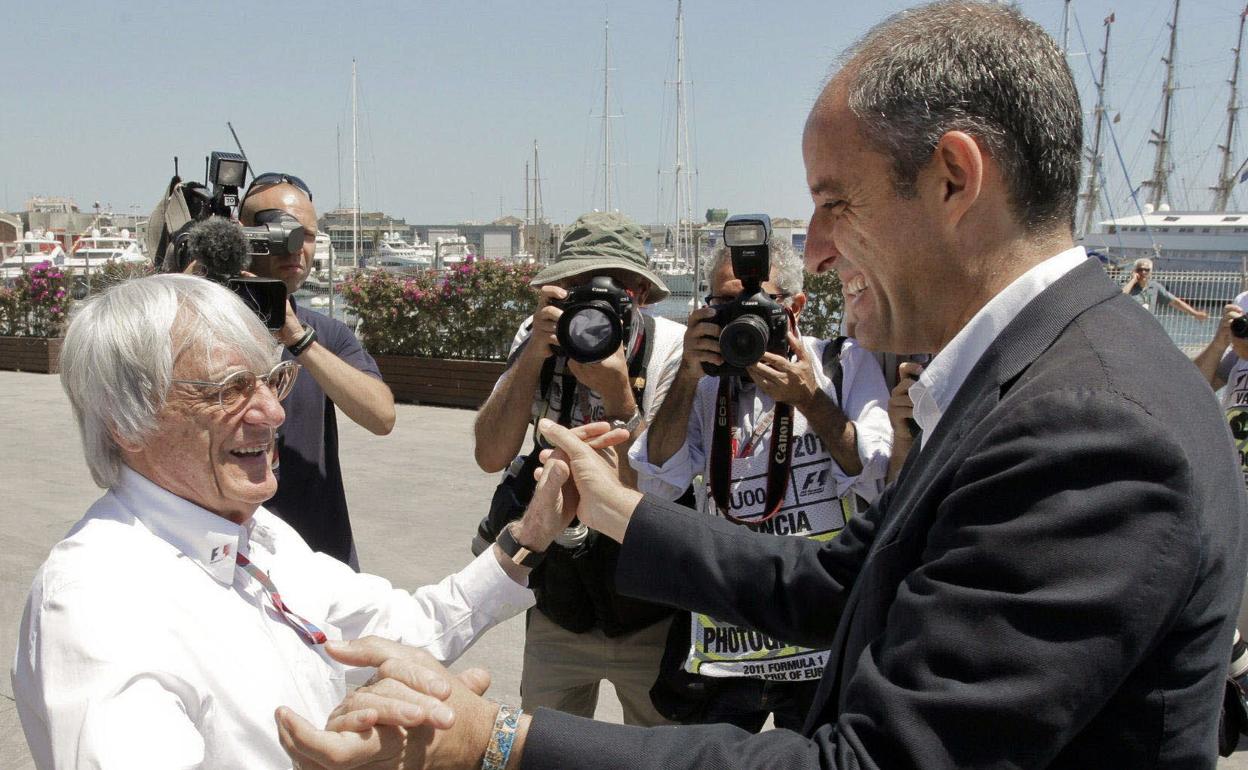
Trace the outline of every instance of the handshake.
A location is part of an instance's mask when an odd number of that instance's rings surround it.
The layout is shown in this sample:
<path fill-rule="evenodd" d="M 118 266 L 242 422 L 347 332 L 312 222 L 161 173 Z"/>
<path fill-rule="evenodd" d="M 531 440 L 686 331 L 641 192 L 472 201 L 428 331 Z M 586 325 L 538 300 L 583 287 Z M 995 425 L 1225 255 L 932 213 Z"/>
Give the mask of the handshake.
<path fill-rule="evenodd" d="M 367 684 L 350 693 L 332 713 L 321 730 L 285 706 L 276 710 L 275 717 L 282 746 L 300 770 L 324 768 L 480 768 L 486 752 L 511 739 L 509 767 L 518 767 L 530 719 L 524 714 L 500 742 L 495 735 L 500 706 L 481 697 L 490 684 L 489 673 L 473 668 L 455 676 L 425 651 L 375 636 L 352 641 L 326 642 L 326 653 L 345 665 L 378 669 Z M 629 431 L 601 422 L 568 429 L 543 418 L 538 427 L 553 448 L 541 453 L 542 465 L 536 472 L 538 483 L 530 508 L 541 506 L 542 529 L 554 534 L 575 518 L 620 543 L 642 494 L 623 485 L 619 480 L 613 447 L 628 440 Z"/>

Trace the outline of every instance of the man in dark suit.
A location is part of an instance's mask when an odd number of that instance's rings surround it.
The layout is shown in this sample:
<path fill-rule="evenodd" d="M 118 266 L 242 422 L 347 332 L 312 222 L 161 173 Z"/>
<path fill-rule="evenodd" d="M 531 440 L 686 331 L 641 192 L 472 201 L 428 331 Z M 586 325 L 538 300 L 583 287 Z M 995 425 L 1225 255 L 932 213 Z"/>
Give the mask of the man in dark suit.
<path fill-rule="evenodd" d="M 553 423 L 541 427 L 559 449 L 549 462 L 570 462 L 581 521 L 623 544 L 616 584 L 624 593 L 705 613 L 831 653 L 805 729 L 750 734 L 727 725 L 641 729 L 602 724 L 544 710 L 521 716 L 482 701 L 455 681 L 449 701 L 459 717 L 454 730 L 433 736 L 430 756 L 449 767 L 511 759 L 510 767 L 801 767 L 856 768 L 1101 767 L 1214 768 L 1219 704 L 1245 569 L 1244 498 L 1226 428 L 1207 386 L 1150 315 L 1127 297 L 1071 241 L 1080 170 L 1081 119 L 1078 96 L 1060 51 L 1038 26 L 1001 4 L 939 3 L 899 14 L 867 34 L 823 91 L 807 122 L 802 148 L 815 207 L 805 249 L 808 268 L 839 271 L 859 337 L 869 349 L 938 351 L 911 391 L 921 435 L 899 477 L 874 507 L 828 543 L 760 536 L 624 490 L 603 460 Z M 339 732 L 374 698 L 422 683 L 423 667 L 404 649 L 368 640 L 332 654 L 359 665 L 389 661 L 388 680 L 346 702 L 327 731 L 315 731 L 283 709 L 277 716 L 290 751 L 319 759 L 366 743 Z"/>

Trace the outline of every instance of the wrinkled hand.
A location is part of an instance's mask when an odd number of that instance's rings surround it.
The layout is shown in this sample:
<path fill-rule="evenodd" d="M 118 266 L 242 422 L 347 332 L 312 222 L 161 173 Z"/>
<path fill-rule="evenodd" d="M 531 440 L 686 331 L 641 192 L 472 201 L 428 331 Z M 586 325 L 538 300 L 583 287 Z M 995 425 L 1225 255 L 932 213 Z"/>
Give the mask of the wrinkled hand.
<path fill-rule="evenodd" d="M 566 298 L 568 292 L 557 285 L 545 285 L 539 291 L 539 309 L 533 314 L 531 334 L 523 355 L 542 361 L 552 355 L 551 347 L 557 344 L 556 332 L 558 320 L 562 313 L 561 309 L 549 303 Z"/>
<path fill-rule="evenodd" d="M 489 674 L 479 669 L 468 670 L 455 677 L 425 651 L 375 636 L 353 641 L 326 643 L 327 653 L 347 665 L 378 667 L 369 683 L 353 692 L 332 712 L 324 729 L 318 729 L 287 707 L 280 707 L 275 714 L 281 744 L 299 770 L 317 770 L 324 768 L 411 768 L 471 766 L 480 762 L 497 708 L 480 697 L 489 686 Z"/>
<path fill-rule="evenodd" d="M 543 465 L 534 471 L 538 482 L 533 496 L 514 534 L 520 544 L 539 552 L 545 551 L 553 540 L 574 519 L 579 501 L 565 455 L 550 450 L 542 454 Z M 571 430 L 572 434 L 600 453 L 615 467 L 616 456 L 613 447 L 628 440 L 630 434 L 624 429 L 612 429 L 609 423 L 599 422 L 579 426 Z"/>
<path fill-rule="evenodd" d="M 723 361 L 719 345 L 719 337 L 722 327 L 709 320 L 715 316 L 716 310 L 711 307 L 702 307 L 691 312 L 688 318 L 683 343 L 682 366 L 686 373 L 700 378 L 704 374 L 702 364 L 722 365 Z"/>
<path fill-rule="evenodd" d="M 775 401 L 789 404 L 804 412 L 821 393 L 810 358 L 799 338 L 791 330 L 788 334 L 788 343 L 795 357 L 792 361 L 773 353 L 765 353 L 759 363 L 747 368 L 752 380 Z"/>
<path fill-rule="evenodd" d="M 565 484 L 563 492 L 565 504 L 586 525 L 622 543 L 628 521 L 643 495 L 621 484 L 613 451 L 599 451 L 600 447 L 583 440 L 572 431 L 548 419 L 539 421 L 539 430 L 554 448 L 543 453 L 543 460 L 561 460 L 569 466 L 572 477 L 572 486 Z M 618 429 L 603 435 L 617 444 L 628 438 L 626 429 Z"/>

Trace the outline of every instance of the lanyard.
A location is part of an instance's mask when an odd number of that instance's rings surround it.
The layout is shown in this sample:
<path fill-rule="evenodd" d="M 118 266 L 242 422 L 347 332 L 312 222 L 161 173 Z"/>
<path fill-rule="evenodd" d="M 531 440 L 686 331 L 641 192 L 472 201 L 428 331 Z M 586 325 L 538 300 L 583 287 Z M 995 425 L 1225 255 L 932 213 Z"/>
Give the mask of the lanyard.
<path fill-rule="evenodd" d="M 241 567 L 264 588 L 274 606 L 278 611 L 283 620 L 295 630 L 304 641 L 310 644 L 323 644 L 326 640 L 326 636 L 317 626 L 288 608 L 281 598 L 279 592 L 269 576 L 262 571 L 240 552 L 236 557 L 237 564 Z"/>
<path fill-rule="evenodd" d="M 736 443 L 732 436 L 736 423 L 736 377 L 721 377 L 716 400 L 715 422 L 713 427 L 710 468 L 710 491 L 719 512 L 726 518 L 736 523 L 747 523 L 730 513 L 728 504 Z M 766 501 L 763 516 L 748 523 L 759 523 L 767 521 L 777 515 L 785 497 L 791 474 L 793 408 L 789 403 L 777 402 L 772 413 L 774 420 L 769 452 Z M 746 446 L 752 445 L 759 433 L 758 428 Z M 764 430 L 770 421 L 765 418 L 759 423 Z"/>

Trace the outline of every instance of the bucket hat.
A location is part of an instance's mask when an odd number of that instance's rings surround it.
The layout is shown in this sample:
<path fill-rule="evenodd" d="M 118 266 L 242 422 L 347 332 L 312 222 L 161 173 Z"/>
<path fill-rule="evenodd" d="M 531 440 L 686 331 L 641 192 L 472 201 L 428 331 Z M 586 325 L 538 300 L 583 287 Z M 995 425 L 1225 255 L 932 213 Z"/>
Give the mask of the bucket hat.
<path fill-rule="evenodd" d="M 650 269 L 643 245 L 644 233 L 638 224 L 616 212 L 591 212 L 578 218 L 566 232 L 554 261 L 537 273 L 529 285 L 536 287 L 576 276 L 612 269 L 627 271 L 645 279 L 652 286 L 647 298 L 648 303 L 658 302 L 670 296 L 670 291 L 660 277 Z"/>

